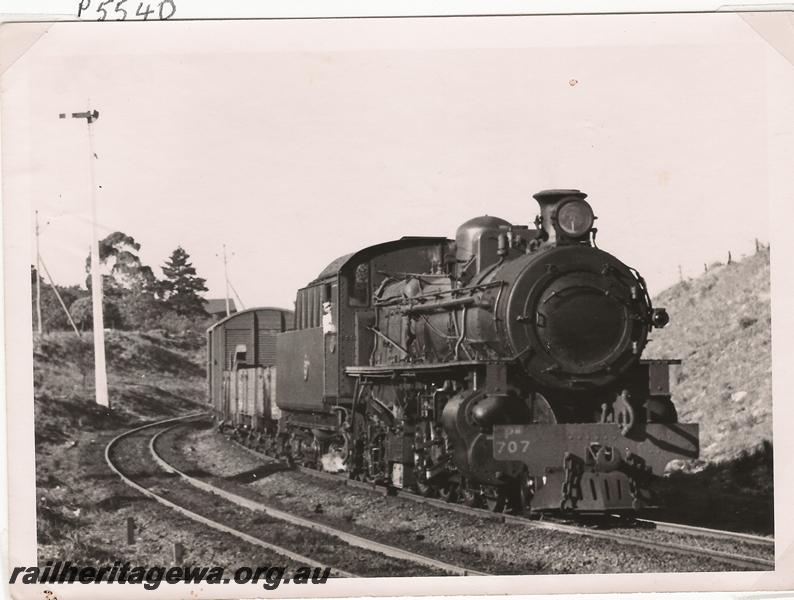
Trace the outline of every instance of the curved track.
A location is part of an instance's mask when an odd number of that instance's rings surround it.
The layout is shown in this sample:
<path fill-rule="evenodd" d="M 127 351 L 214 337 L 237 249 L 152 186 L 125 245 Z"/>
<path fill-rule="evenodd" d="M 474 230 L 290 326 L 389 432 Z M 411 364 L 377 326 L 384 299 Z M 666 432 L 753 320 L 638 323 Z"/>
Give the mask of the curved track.
<path fill-rule="evenodd" d="M 328 473 L 297 465 L 295 469 L 311 476 L 342 481 L 349 486 L 376 492 L 393 494 L 409 500 L 456 512 L 526 527 L 550 529 L 571 534 L 611 540 L 615 542 L 637 546 L 654 550 L 667 551 L 685 555 L 708 557 L 745 570 L 773 570 L 775 566 L 774 560 L 746 554 L 713 549 L 683 540 L 679 543 L 670 541 L 659 541 L 640 534 L 655 531 L 677 535 L 706 537 L 719 540 L 726 540 L 743 544 L 755 544 L 766 547 L 774 546 L 774 540 L 760 536 L 697 527 L 688 525 L 642 520 L 636 522 L 652 525 L 653 529 L 619 532 L 558 522 L 551 520 L 537 520 L 526 517 L 492 512 L 485 509 L 470 507 L 434 498 L 427 498 L 405 490 L 384 487 L 349 479 L 343 475 Z M 239 446 L 261 458 L 270 461 L 276 461 L 276 459 L 241 444 L 235 440 Z"/>
<path fill-rule="evenodd" d="M 198 413 L 148 424 L 123 433 L 111 440 L 105 449 L 105 459 L 109 467 L 128 485 L 141 493 L 199 523 L 234 536 L 249 543 L 262 547 L 306 565 L 323 568 L 330 567 L 336 576 L 347 577 L 358 577 L 359 575 L 327 565 L 278 545 L 260 539 L 199 514 L 159 494 L 151 488 L 141 484 L 113 459 L 114 451 L 124 442 L 146 430 L 160 429 L 148 438 L 148 450 L 157 468 L 180 478 L 198 489 L 214 494 L 236 505 L 250 510 L 263 512 L 273 518 L 335 538 L 347 545 L 456 575 L 485 575 L 489 574 L 438 560 L 361 537 L 348 532 L 311 521 L 237 495 L 190 476 L 171 465 L 157 452 L 156 444 L 159 437 L 182 423 L 205 415 Z"/>
<path fill-rule="evenodd" d="M 310 558 L 293 552 L 285 548 L 260 539 L 203 516 L 167 499 L 163 496 L 140 484 L 131 477 L 125 474 L 123 468 L 116 464 L 112 458 L 113 451 L 124 441 L 145 430 L 173 426 L 190 419 L 200 416 L 202 414 L 192 414 L 187 416 L 164 420 L 138 427 L 118 435 L 109 442 L 105 449 L 105 460 L 111 470 L 119 476 L 124 483 L 146 496 L 192 520 L 211 528 L 234 536 L 244 541 L 261 547 L 304 564 L 314 567 L 325 568 L 329 566 L 318 562 Z M 332 572 L 338 576 L 345 577 L 358 577 L 354 574 L 332 568 Z"/>

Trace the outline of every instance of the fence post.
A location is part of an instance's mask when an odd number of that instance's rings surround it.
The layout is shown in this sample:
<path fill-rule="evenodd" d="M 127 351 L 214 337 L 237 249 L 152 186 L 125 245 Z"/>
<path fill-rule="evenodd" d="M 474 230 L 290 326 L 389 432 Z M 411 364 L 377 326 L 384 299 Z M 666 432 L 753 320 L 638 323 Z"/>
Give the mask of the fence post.
<path fill-rule="evenodd" d="M 182 543 L 178 542 L 174 542 L 173 547 L 173 557 L 174 565 L 179 565 L 183 562 L 184 554 L 184 547 Z"/>
<path fill-rule="evenodd" d="M 131 545 L 135 544 L 135 523 L 133 517 L 128 517 L 126 522 L 127 532 L 127 544 Z"/>

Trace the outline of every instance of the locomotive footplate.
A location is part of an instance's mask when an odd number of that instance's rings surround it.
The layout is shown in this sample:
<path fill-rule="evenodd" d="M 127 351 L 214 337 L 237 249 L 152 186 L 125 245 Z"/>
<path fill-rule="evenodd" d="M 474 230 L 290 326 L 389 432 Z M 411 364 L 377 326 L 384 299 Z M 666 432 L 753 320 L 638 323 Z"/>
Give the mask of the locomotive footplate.
<path fill-rule="evenodd" d="M 651 475 L 662 476 L 669 462 L 678 459 L 696 459 L 699 453 L 698 424 L 664 423 L 641 424 L 626 435 L 622 435 L 620 425 L 609 423 L 590 423 L 586 424 L 559 424 L 499 425 L 493 427 L 493 455 L 496 460 L 519 461 L 527 466 L 528 475 L 536 480 L 536 492 L 531 502 L 532 510 L 574 510 L 635 509 L 648 500 L 642 484 Z"/>

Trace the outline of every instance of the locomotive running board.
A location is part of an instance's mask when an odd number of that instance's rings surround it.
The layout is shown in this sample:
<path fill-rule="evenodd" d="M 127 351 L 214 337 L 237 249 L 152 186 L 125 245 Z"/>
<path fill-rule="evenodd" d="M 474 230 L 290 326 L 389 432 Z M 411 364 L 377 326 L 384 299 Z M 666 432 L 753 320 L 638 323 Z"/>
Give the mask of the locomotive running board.
<path fill-rule="evenodd" d="M 527 465 L 530 474 L 541 475 L 550 467 L 562 467 L 562 457 L 566 451 L 586 462 L 594 447 L 608 446 L 618 453 L 621 459 L 626 459 L 629 453 L 639 457 L 654 475 L 662 475 L 669 462 L 676 459 L 691 460 L 699 457 L 698 424 L 671 423 L 667 424 L 655 423 L 636 426 L 636 431 L 623 436 L 619 425 L 608 423 L 586 423 L 582 424 L 556 424 L 498 425 L 493 427 L 493 457 L 500 460 L 519 461 Z"/>

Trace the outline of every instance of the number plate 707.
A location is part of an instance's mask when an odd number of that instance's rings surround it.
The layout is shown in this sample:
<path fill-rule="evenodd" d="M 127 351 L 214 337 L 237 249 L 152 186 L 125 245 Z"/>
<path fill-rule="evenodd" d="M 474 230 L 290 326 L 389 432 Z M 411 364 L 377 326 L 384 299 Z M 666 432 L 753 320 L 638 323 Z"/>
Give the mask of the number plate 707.
<path fill-rule="evenodd" d="M 531 443 L 527 440 L 512 440 L 508 441 L 499 441 L 495 442 L 495 456 L 506 455 L 524 454 L 528 452 Z"/>

